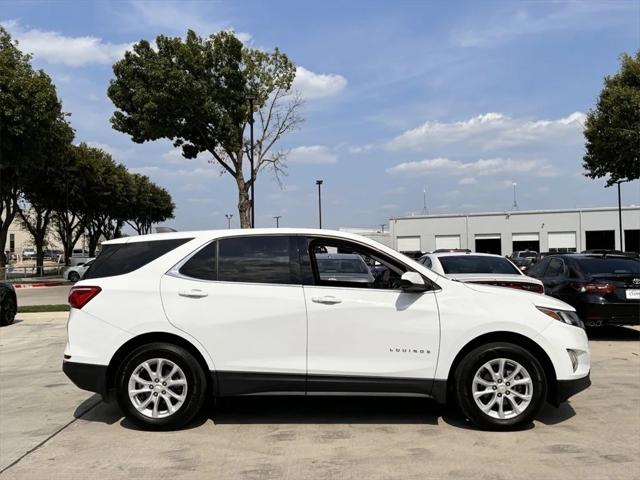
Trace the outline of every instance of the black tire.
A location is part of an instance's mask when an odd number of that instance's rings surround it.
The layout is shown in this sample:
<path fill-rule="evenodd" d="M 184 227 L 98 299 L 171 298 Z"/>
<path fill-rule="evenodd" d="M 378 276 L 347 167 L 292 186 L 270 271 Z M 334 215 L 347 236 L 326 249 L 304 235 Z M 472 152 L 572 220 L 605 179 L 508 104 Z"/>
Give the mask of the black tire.
<path fill-rule="evenodd" d="M 0 311 L 0 326 L 6 326 L 11 324 L 14 322 L 17 311 L 17 305 L 15 299 L 9 294 L 7 294 L 4 299 L 1 306 Z"/>
<path fill-rule="evenodd" d="M 77 272 L 73 271 L 69 273 L 68 277 L 69 281 L 70 281 L 74 283 L 78 282 L 80 280 L 80 276 Z"/>
<path fill-rule="evenodd" d="M 116 384 L 118 402 L 126 417 L 143 429 L 152 430 L 168 430 L 179 429 L 187 424 L 202 410 L 207 390 L 207 380 L 202 367 L 190 352 L 179 346 L 166 343 L 153 343 L 136 348 L 122 363 L 117 375 Z M 182 369 L 186 378 L 187 386 L 186 400 L 174 413 L 162 418 L 153 418 L 138 411 L 129 397 L 128 388 L 129 380 L 135 369 L 145 361 L 156 358 L 161 358 L 171 361 Z"/>
<path fill-rule="evenodd" d="M 547 381 L 545 373 L 539 361 L 527 350 L 517 345 L 504 342 L 497 342 L 480 346 L 468 353 L 460 363 L 455 374 L 455 384 L 457 400 L 462 411 L 470 421 L 480 428 L 490 430 L 512 430 L 526 425 L 530 423 L 544 404 L 547 393 Z M 516 362 L 525 368 L 531 380 L 532 390 L 530 403 L 522 411 L 511 418 L 495 418 L 482 410 L 473 397 L 473 389 L 474 377 L 483 365 L 492 360 L 502 358 Z M 510 399 L 515 398 L 512 391 L 495 396 L 505 396 L 502 400 L 509 411 L 514 412 L 513 405 Z M 490 404 L 492 396 L 485 402 Z M 511 386 L 510 389 L 524 388 Z M 504 386 L 498 388 L 508 388 Z M 489 411 L 494 412 L 493 408 Z M 510 398 L 506 397 L 510 394 Z"/>

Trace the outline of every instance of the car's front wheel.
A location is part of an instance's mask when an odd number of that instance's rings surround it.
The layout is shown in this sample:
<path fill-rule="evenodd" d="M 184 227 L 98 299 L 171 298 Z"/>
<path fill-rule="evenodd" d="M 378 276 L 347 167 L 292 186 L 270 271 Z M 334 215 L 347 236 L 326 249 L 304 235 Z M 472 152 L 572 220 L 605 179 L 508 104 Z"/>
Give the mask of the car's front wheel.
<path fill-rule="evenodd" d="M 73 272 L 69 272 L 68 277 L 69 280 L 74 283 L 78 282 L 80 280 L 80 276 L 78 272 L 72 271 Z"/>
<path fill-rule="evenodd" d="M 129 355 L 120 368 L 117 381 L 117 395 L 120 406 L 127 417 L 142 428 L 158 430 L 179 428 L 190 422 L 202 408 L 205 399 L 206 385 L 206 378 L 201 366 L 191 353 L 179 346 L 165 343 L 153 343 L 138 348 Z"/>
<path fill-rule="evenodd" d="M 456 389 L 458 402 L 463 412 L 473 423 L 481 428 L 497 430 L 504 430 L 517 428 L 531 422 L 542 406 L 546 397 L 547 383 L 544 370 L 537 359 L 525 349 L 515 344 L 497 342 L 481 346 L 468 353 L 460 363 L 456 371 Z"/>

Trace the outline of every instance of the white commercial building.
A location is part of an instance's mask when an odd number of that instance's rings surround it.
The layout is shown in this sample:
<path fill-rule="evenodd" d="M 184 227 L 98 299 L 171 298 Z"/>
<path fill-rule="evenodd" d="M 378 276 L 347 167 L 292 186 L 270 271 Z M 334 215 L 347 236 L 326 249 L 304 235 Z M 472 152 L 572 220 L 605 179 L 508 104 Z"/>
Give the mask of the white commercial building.
<path fill-rule="evenodd" d="M 474 251 L 507 255 L 514 251 L 527 249 L 539 252 L 554 251 L 581 251 L 589 249 L 621 249 L 618 208 L 594 208 L 481 213 L 403 216 L 389 219 L 393 247 L 402 252 L 431 251 L 438 249 L 461 248 Z M 640 207 L 622 207 L 622 221 L 624 233 L 624 250 L 636 252 L 640 251 Z"/>

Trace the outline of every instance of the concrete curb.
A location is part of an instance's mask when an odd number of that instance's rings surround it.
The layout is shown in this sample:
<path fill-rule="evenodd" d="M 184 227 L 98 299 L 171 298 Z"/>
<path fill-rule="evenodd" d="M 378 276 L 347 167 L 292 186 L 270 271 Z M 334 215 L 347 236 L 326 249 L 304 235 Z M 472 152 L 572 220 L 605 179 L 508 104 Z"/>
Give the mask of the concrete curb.
<path fill-rule="evenodd" d="M 11 284 L 16 288 L 40 288 L 45 287 L 62 286 L 71 285 L 71 283 L 67 281 L 51 281 L 53 282 L 30 283 L 25 283 Z"/>

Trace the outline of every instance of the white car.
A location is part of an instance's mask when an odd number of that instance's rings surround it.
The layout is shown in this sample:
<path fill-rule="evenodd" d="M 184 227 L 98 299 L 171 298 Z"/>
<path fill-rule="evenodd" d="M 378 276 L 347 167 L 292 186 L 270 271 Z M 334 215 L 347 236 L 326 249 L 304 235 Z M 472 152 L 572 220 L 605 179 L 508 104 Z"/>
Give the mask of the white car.
<path fill-rule="evenodd" d="M 72 282 L 76 282 L 82 279 L 89 268 L 94 262 L 95 258 L 90 258 L 85 261 L 74 266 L 67 267 L 63 272 L 63 278 Z"/>
<path fill-rule="evenodd" d="M 64 353 L 63 371 L 78 387 L 117 399 L 125 415 L 142 427 L 153 429 L 179 428 L 193 419 L 208 397 L 264 394 L 327 395 L 339 394 L 412 395 L 431 397 L 442 403 L 457 401 L 465 415 L 480 428 L 507 429 L 530 423 L 546 400 L 556 405 L 589 386 L 590 354 L 584 327 L 572 307 L 554 298 L 517 290 L 452 281 L 374 240 L 343 232 L 307 229 L 254 229 L 169 233 L 123 238 L 106 242 L 86 277 L 71 289 L 67 344 Z M 371 286 L 341 278 L 319 278 L 316 253 L 333 250 L 360 255 L 367 263 L 385 266 Z"/>
<path fill-rule="evenodd" d="M 520 289 L 537 293 L 544 293 L 544 285 L 540 280 L 527 276 L 508 259 L 499 255 L 480 253 L 466 252 L 430 253 L 418 258 L 418 262 L 435 272 L 451 279 L 467 283 L 480 283 L 490 285 Z"/>

